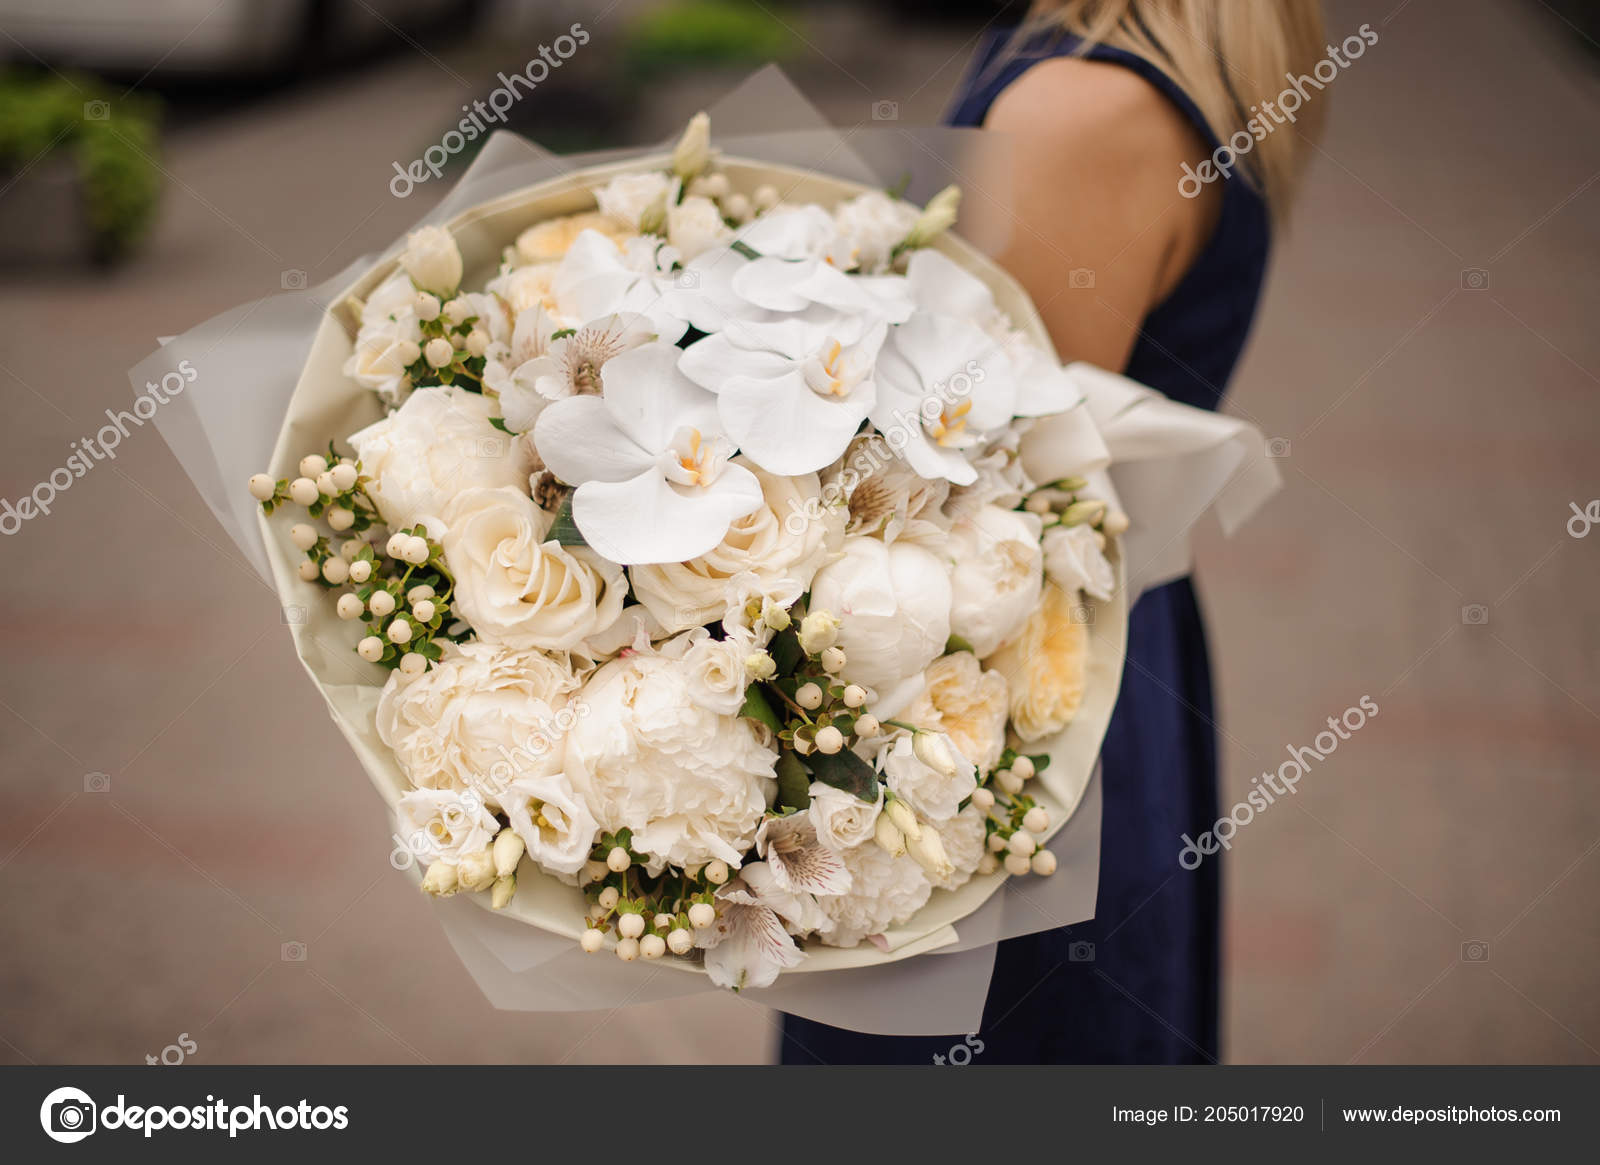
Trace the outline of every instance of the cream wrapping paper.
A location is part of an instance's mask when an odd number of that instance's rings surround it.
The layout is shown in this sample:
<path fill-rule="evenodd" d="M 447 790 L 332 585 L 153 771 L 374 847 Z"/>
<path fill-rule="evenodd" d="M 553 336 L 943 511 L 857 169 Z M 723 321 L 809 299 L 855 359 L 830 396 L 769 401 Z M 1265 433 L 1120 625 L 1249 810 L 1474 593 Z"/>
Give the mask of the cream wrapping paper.
<path fill-rule="evenodd" d="M 1141 590 L 1186 572 L 1191 528 L 1213 506 L 1228 530 L 1243 521 L 1277 486 L 1260 434 L 1244 423 L 1178 405 L 1127 379 L 1081 364 L 1069 366 L 1085 400 L 1030 432 L 1023 455 L 1039 480 L 1082 474 L 1131 516 L 1119 566 L 1127 580 L 1091 626 L 1088 696 L 1075 724 L 1041 748 L 1052 755 L 1039 798 L 1052 812 L 1058 870 L 1051 878 L 976 878 L 954 893 L 939 892 L 913 920 L 885 936 L 887 949 L 810 947 L 806 962 L 747 999 L 840 1026 L 893 1035 L 974 1032 L 980 1019 L 996 941 L 1092 918 L 1099 866 L 1100 802 L 1096 760 L 1121 675 L 1128 608 Z M 351 630 L 335 619 L 318 587 L 298 580 L 279 519 L 264 519 L 242 483 L 263 466 L 281 476 L 298 456 L 377 418 L 379 405 L 338 371 L 350 349 L 350 303 L 392 268 L 399 240 L 381 258 L 361 260 L 318 287 L 263 299 L 225 313 L 169 341 L 129 373 L 136 388 L 189 360 L 199 376 L 157 416 L 156 425 L 230 537 L 283 601 L 306 605 L 306 620 L 290 626 L 301 658 L 367 773 L 392 807 L 405 786 L 392 757 L 376 738 L 372 715 L 386 672 L 355 657 Z M 582 924 L 582 897 L 551 879 L 529 875 L 508 910 L 495 915 L 476 894 L 435 904 L 449 940 L 487 997 L 499 1008 L 556 1011 L 615 1007 L 717 989 L 694 965 L 671 959 L 647 966 L 582 955 L 573 940 Z M 910 196 L 924 198 L 993 145 L 976 131 L 856 130 L 848 139 L 829 129 L 775 69 L 762 71 L 710 112 L 733 181 L 782 180 L 802 199 L 832 200 L 884 179 L 861 156 L 914 174 Z M 502 247 L 528 222 L 586 207 L 595 173 L 641 166 L 637 153 L 557 158 L 513 135 L 498 133 L 447 197 L 420 222 L 449 225 L 468 260 L 468 282 L 485 277 Z M 1049 340 L 1024 294 L 971 244 L 951 239 L 941 248 L 990 282 L 1003 306 L 1045 346 Z M 743 138 L 719 132 L 752 109 L 781 129 Z"/>

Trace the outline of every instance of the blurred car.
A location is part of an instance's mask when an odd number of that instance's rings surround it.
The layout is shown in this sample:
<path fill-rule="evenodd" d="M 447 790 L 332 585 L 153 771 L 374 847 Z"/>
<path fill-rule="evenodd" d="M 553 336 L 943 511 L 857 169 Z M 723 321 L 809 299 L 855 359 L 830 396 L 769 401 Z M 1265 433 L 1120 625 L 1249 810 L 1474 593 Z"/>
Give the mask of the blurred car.
<path fill-rule="evenodd" d="M 151 71 L 202 76 L 249 74 L 268 75 L 337 56 L 355 54 L 434 29 L 471 22 L 480 7 L 478 0 L 118 0 L 0 0 L 0 55 L 16 63 L 40 61 L 104 73 L 141 75 Z"/>

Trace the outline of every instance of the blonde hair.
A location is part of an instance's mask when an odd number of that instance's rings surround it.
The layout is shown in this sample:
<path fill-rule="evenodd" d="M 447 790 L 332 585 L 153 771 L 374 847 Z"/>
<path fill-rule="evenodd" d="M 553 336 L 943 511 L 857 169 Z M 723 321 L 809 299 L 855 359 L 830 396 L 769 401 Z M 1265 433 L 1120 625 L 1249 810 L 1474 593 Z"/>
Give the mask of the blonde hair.
<path fill-rule="evenodd" d="M 1291 82 L 1285 78 L 1309 74 L 1326 53 L 1320 0 L 1034 0 L 1022 36 L 1053 26 L 1081 39 L 1080 54 L 1097 44 L 1124 50 L 1144 58 L 1166 73 L 1189 94 L 1219 143 L 1254 124 L 1258 103 L 1275 97 Z M 1256 121 L 1272 130 L 1252 138 L 1253 148 L 1238 157 L 1239 168 L 1279 218 L 1287 211 L 1322 120 L 1325 95 L 1313 94 L 1290 126 L 1275 126 L 1263 113 Z"/>

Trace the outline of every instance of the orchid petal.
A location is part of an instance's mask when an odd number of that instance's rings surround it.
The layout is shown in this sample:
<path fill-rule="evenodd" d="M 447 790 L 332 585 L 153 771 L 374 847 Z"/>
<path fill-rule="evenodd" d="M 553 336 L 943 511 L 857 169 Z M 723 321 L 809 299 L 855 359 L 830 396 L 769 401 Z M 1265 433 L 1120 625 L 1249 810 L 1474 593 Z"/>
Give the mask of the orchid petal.
<path fill-rule="evenodd" d="M 910 257 L 905 277 L 918 310 L 960 319 L 983 321 L 997 311 L 993 295 L 985 284 L 946 256 L 934 250 L 920 248 Z"/>
<path fill-rule="evenodd" d="M 539 413 L 534 429 L 533 439 L 535 448 L 549 470 L 566 483 L 578 485 L 593 481 L 622 482 L 654 468 L 655 453 L 642 448 L 620 429 L 601 398 L 594 396 L 579 396 L 552 403 Z"/>
<path fill-rule="evenodd" d="M 718 398 L 718 413 L 726 433 L 752 460 L 771 473 L 789 476 L 818 471 L 840 457 L 866 417 L 873 398 L 871 381 L 863 383 L 849 397 L 830 399 L 811 391 L 798 371 L 772 380 L 736 377 L 726 382 Z"/>
<path fill-rule="evenodd" d="M 746 467 L 726 464 L 711 485 L 692 489 L 673 486 L 652 463 L 647 470 L 626 481 L 591 480 L 579 486 L 572 498 L 574 520 L 587 543 L 602 557 L 623 565 L 683 562 L 709 552 L 721 542 L 733 520 L 753 512 L 764 501 L 760 482 Z"/>
<path fill-rule="evenodd" d="M 604 401 L 617 426 L 642 448 L 656 453 L 666 449 L 681 428 L 698 428 L 709 435 L 717 431 L 715 398 L 677 370 L 683 352 L 670 343 L 658 341 L 637 346 L 612 358 L 604 365 Z"/>

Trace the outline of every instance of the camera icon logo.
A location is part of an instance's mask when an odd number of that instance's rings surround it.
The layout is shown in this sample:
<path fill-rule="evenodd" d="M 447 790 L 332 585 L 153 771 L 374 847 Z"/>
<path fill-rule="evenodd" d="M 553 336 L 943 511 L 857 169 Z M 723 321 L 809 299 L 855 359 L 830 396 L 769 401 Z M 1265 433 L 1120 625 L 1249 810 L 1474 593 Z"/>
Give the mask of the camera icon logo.
<path fill-rule="evenodd" d="M 1461 620 L 1464 625 L 1488 625 L 1490 617 L 1489 608 L 1483 604 L 1469 604 L 1462 607 L 1461 612 Z"/>
<path fill-rule="evenodd" d="M 1068 286 L 1073 289 L 1093 289 L 1096 285 L 1096 274 L 1093 269 L 1085 268 L 1074 268 L 1069 271 Z"/>
<path fill-rule="evenodd" d="M 110 107 L 108 102 L 103 100 L 92 100 L 85 103 L 83 109 L 83 118 L 88 121 L 107 121 L 110 116 Z"/>
<path fill-rule="evenodd" d="M 44 1131 L 51 1139 L 61 1143 L 77 1143 L 97 1130 L 97 1105 L 86 1093 L 76 1088 L 68 1086 L 55 1089 L 47 1095 L 40 1108 L 40 1120 Z"/>
<path fill-rule="evenodd" d="M 1087 604 L 1076 604 L 1070 609 L 1069 616 L 1072 623 L 1086 626 L 1095 624 L 1095 608 Z"/>
<path fill-rule="evenodd" d="M 503 457 L 506 452 L 506 441 L 500 438 L 488 437 L 481 437 L 476 441 L 474 453 L 475 457 L 481 459 L 493 459 Z"/>
<path fill-rule="evenodd" d="M 282 608 L 281 613 L 281 621 L 287 625 L 302 625 L 306 623 L 307 612 L 306 607 L 299 605 L 290 605 Z"/>
<path fill-rule="evenodd" d="M 1291 441 L 1286 438 L 1272 438 L 1267 441 L 1265 448 L 1267 457 L 1278 459 L 1289 457 L 1291 452 Z"/>
<path fill-rule="evenodd" d="M 280 953 L 281 961 L 288 962 L 305 962 L 307 957 L 307 948 L 304 943 L 297 941 L 291 941 L 281 944 Z"/>
<path fill-rule="evenodd" d="M 1068 961 L 1075 963 L 1093 963 L 1095 959 L 1095 943 L 1080 940 L 1071 944 L 1068 949 Z"/>
<path fill-rule="evenodd" d="M 286 290 L 304 290 L 307 286 L 307 275 L 305 271 L 298 269 L 290 269 L 282 272 L 281 277 L 281 289 Z"/>
<path fill-rule="evenodd" d="M 891 100 L 878 100 L 873 103 L 871 109 L 871 116 L 873 121 L 895 121 L 899 119 L 899 102 Z"/>
<path fill-rule="evenodd" d="M 1490 943 L 1486 940 L 1469 940 L 1461 944 L 1460 960 L 1465 963 L 1486 963 L 1490 956 Z"/>
<path fill-rule="evenodd" d="M 1475 291 L 1487 290 L 1490 286 L 1490 273 L 1487 269 L 1479 268 L 1466 268 L 1461 271 L 1460 285 L 1462 290 Z"/>
<path fill-rule="evenodd" d="M 700 272 L 685 269 L 678 272 L 674 280 L 674 286 L 681 290 L 694 290 L 700 286 Z"/>
<path fill-rule="evenodd" d="M 108 793 L 111 785 L 110 775 L 104 772 L 97 771 L 86 774 L 84 780 L 84 792 L 89 793 Z"/>

